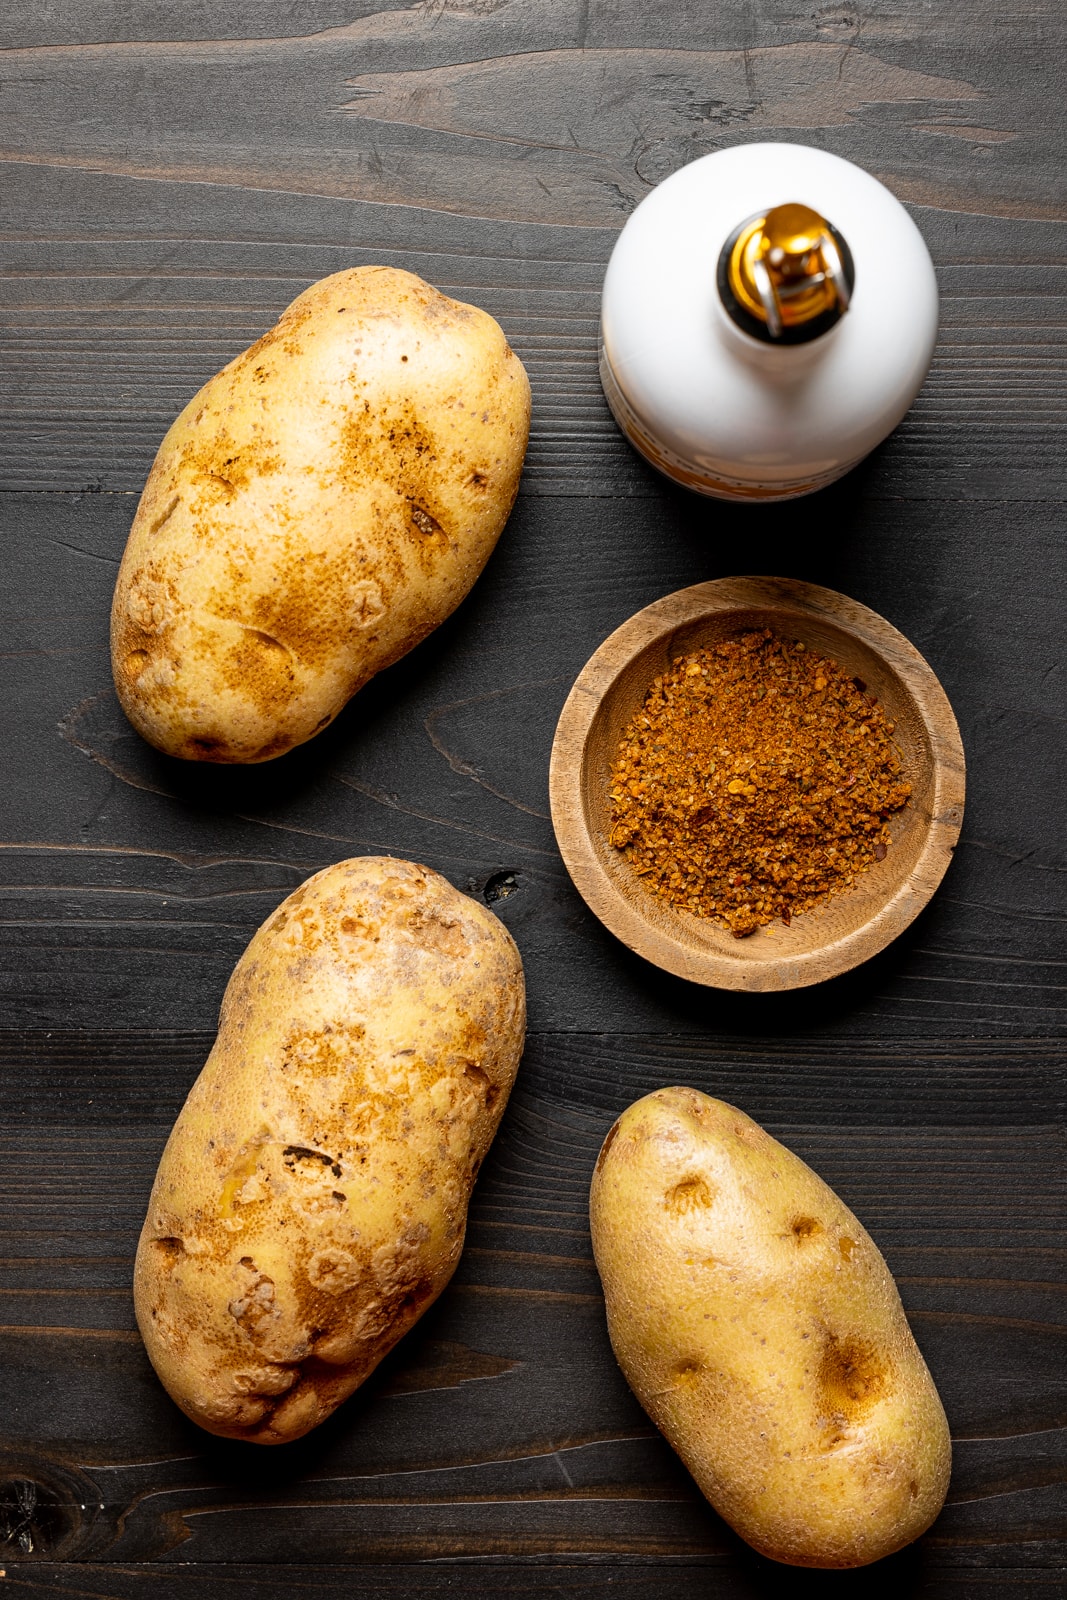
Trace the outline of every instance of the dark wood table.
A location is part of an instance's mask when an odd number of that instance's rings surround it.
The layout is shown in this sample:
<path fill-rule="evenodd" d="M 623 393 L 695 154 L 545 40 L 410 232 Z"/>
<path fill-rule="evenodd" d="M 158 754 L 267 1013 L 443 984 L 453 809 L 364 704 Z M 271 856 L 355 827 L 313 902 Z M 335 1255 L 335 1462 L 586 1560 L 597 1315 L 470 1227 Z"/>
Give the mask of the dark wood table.
<path fill-rule="evenodd" d="M 1007 11 L 973 0 L 787 5 L 784 0 L 424 0 L 58 0 L 3 9 L 0 78 L 5 339 L 2 457 L 2 1020 L 0 1076 L 0 1522 L 5 1594 L 194 1599 L 546 1594 L 648 1600 L 808 1595 L 1060 1596 L 1067 1557 L 1067 1328 L 1064 1315 L 1064 374 L 1063 7 L 1050 0 Z M 303 1443 L 271 1452 L 209 1439 L 182 1418 L 154 1379 L 135 1329 L 129 1284 L 134 1244 L 163 1140 L 209 1047 L 224 983 L 254 928 L 306 874 L 349 854 L 411 855 L 492 904 L 522 947 L 532 1026 L 520 1082 L 473 1202 L 467 1248 L 452 1287 L 352 1402 Z M 520 501 L 495 557 L 459 614 L 360 696 L 329 732 L 283 761 L 242 771 L 178 765 L 141 744 L 117 708 L 106 654 L 109 596 L 140 486 L 166 425 L 195 390 L 317 276 L 370 261 L 401 265 L 496 314 L 533 378 L 534 427 Z M 561 867 L 547 813 L 547 759 L 556 716 L 577 670 L 609 630 L 651 599 L 694 581 L 742 571 L 796 575 L 846 591 L 886 615 L 927 655 L 956 708 L 970 764 L 967 815 L 958 855 L 931 907 L 888 951 L 845 979 L 790 995 L 754 998 L 690 988 L 631 957 L 588 914 Z M 587 1229 L 586 1190 L 598 1143 L 618 1111 L 644 1091 L 681 1081 L 739 1104 L 817 1168 L 858 1213 L 886 1254 L 953 1424 L 956 1465 L 947 1509 L 921 1544 L 860 1575 L 807 1575 L 758 1560 L 712 1513 L 631 1396 L 610 1355 Z M 676 492 L 640 464 L 616 432 L 599 391 L 595 354 L 599 283 L 617 229 L 651 184 L 707 150 L 767 136 L 812 142 L 866 165 L 908 203 L 934 254 L 943 293 L 942 337 L 926 389 L 892 440 L 834 490 L 778 510 L 728 507 Z"/>

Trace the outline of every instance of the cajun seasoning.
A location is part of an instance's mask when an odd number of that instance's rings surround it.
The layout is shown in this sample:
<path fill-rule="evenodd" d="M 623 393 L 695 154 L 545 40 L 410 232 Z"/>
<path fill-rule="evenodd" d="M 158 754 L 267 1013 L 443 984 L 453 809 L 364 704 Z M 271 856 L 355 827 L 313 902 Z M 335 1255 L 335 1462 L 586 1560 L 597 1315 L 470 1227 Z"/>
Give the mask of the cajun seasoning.
<path fill-rule="evenodd" d="M 885 856 L 890 840 L 888 818 L 905 806 L 911 793 L 891 738 L 894 728 L 861 680 L 850 677 L 837 663 L 764 628 L 674 659 L 669 671 L 656 678 L 622 738 L 611 780 L 612 844 L 625 854 L 648 886 L 676 907 L 719 921 L 740 938 L 779 917 L 785 922 L 852 887 L 857 876 Z"/>

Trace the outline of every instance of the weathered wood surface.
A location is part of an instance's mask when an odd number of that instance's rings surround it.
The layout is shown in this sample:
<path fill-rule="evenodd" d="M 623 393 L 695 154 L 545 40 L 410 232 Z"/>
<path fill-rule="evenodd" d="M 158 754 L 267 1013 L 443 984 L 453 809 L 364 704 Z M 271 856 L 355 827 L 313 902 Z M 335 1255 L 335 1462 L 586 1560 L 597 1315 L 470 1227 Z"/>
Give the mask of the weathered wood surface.
<path fill-rule="evenodd" d="M 0 16 L 0 551 L 0 1433 L 0 1567 L 25 1596 L 319 1597 L 470 1594 L 668 1600 L 791 1595 L 1059 1596 L 1067 1570 L 1064 969 L 1064 281 L 1063 108 L 1054 83 L 1067 29 L 1055 0 L 1007 13 L 982 0 L 790 7 L 551 0 L 213 0 L 55 0 Z M 530 986 L 531 1037 L 515 1098 L 477 1190 L 457 1281 L 362 1394 L 306 1442 L 272 1453 L 213 1442 L 181 1419 L 153 1378 L 134 1328 L 129 1283 L 136 1233 L 165 1133 L 208 1049 L 223 985 L 253 929 L 304 875 L 346 854 L 383 851 L 419 858 L 490 901 L 520 942 Z M 155 755 L 125 725 L 110 686 L 106 641 L 110 591 L 140 484 L 167 423 L 193 391 L 317 275 L 373 259 L 407 266 L 498 314 L 532 373 L 536 419 L 521 500 L 496 556 L 460 612 L 302 752 L 248 772 L 188 768 Z M 969 761 L 968 811 L 957 856 L 930 908 L 887 952 L 842 980 L 793 995 L 750 997 L 689 989 L 629 956 L 594 922 L 567 881 L 547 821 L 547 758 L 558 709 L 582 663 L 610 629 L 657 596 L 704 578 L 749 571 L 797 576 L 836 587 L 882 612 L 926 654 L 955 705 Z M 949 1506 L 922 1544 L 859 1576 L 793 1573 L 758 1560 L 712 1515 L 626 1390 L 606 1343 L 584 1208 L 598 1142 L 622 1105 L 674 1080 L 734 1100 L 815 1165 L 857 1211 L 885 1251 L 947 1406 L 957 1454 Z M 930 382 L 896 436 L 843 484 L 784 513 L 700 503 L 658 482 L 620 439 L 599 395 L 594 356 L 600 277 L 618 227 L 652 182 L 704 150 L 757 137 L 799 138 L 861 161 L 908 202 L 934 253 L 943 294 L 943 328 Z"/>
<path fill-rule="evenodd" d="M 115 2 L 13 9 L 0 37 L 0 225 L 4 230 L 5 431 L 0 446 L 0 479 L 11 488 L 139 488 L 166 423 L 222 362 L 252 342 L 310 280 L 368 260 L 405 266 L 496 314 L 531 372 L 536 406 L 525 492 L 654 495 L 656 486 L 613 427 L 595 373 L 599 281 L 617 229 L 650 186 L 693 157 L 734 142 L 777 137 L 821 144 L 872 169 L 911 206 L 939 264 L 944 328 L 925 392 L 876 464 L 878 480 L 894 495 L 1009 493 L 1027 499 L 1063 493 L 1067 368 L 1062 109 L 1053 81 L 1067 38 L 1064 9 L 1050 0 L 1008 14 L 982 0 L 821 6 L 596 4 L 586 0 L 431 0 L 413 7 L 351 3 L 137 6 Z"/>

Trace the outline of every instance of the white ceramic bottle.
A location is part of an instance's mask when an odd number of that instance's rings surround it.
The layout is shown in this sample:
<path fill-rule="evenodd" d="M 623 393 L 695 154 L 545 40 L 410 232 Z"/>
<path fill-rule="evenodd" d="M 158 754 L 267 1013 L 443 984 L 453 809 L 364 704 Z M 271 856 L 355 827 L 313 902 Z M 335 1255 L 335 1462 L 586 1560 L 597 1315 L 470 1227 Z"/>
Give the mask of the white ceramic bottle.
<path fill-rule="evenodd" d="M 666 475 L 704 494 L 734 500 L 791 498 L 822 488 L 856 465 L 899 423 L 924 382 L 934 348 L 938 316 L 937 280 L 923 238 L 903 207 L 882 184 L 852 163 L 805 145 L 754 142 L 699 158 L 664 181 L 639 205 L 624 227 L 609 261 L 602 298 L 600 368 L 605 394 L 618 423 L 633 445 Z"/>

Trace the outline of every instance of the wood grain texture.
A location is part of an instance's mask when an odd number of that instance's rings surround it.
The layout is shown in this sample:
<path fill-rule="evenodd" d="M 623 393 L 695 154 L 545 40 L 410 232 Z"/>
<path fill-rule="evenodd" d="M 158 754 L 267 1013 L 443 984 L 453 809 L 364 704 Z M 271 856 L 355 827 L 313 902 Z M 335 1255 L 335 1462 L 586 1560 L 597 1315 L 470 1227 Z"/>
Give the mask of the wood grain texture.
<path fill-rule="evenodd" d="M 1067 219 L 1062 202 L 1064 8 L 1049 0 L 1006 11 L 985 0 L 760 1 L 514 0 L 44 0 L 0 16 L 0 603 L 0 1569 L 19 1595 L 186 1600 L 561 1594 L 579 1600 L 1060 1596 L 1067 1570 L 1067 1389 L 1064 1385 L 1064 806 L 1063 674 Z M 453 1287 L 366 1390 L 311 1439 L 262 1460 L 186 1424 L 154 1380 L 133 1324 L 129 1268 L 165 1134 L 208 1051 L 225 982 L 256 925 L 309 873 L 347 854 L 384 851 L 420 859 L 492 904 L 523 950 L 533 1029 L 513 1103 L 474 1197 L 468 1248 Z M 335 728 L 269 772 L 191 771 L 140 744 L 114 702 L 106 652 L 110 593 L 140 487 L 165 429 L 187 399 L 314 278 L 367 261 L 404 266 L 496 315 L 532 375 L 534 426 L 519 506 L 487 571 L 455 618 L 355 699 Z M 557 856 L 548 815 L 547 759 L 559 710 L 584 660 L 626 616 L 672 590 L 739 571 L 783 573 L 836 588 L 886 615 L 931 662 L 957 714 L 969 763 L 968 815 L 955 860 L 926 913 L 883 954 L 834 982 L 780 996 L 710 995 L 633 958 L 586 912 Z M 591 1162 L 618 1109 L 668 1082 L 686 1082 L 743 1106 L 834 1184 L 884 1249 L 954 1427 L 951 1503 L 923 1543 L 860 1575 L 783 1572 L 751 1555 L 711 1513 L 629 1394 L 609 1354 L 584 1209 Z M 658 481 L 618 435 L 596 379 L 600 279 L 619 227 L 650 186 L 696 155 L 755 137 L 799 138 L 861 162 L 903 198 L 930 245 L 943 294 L 941 338 L 927 385 L 901 427 L 855 474 L 789 513 L 701 504 Z"/>
<path fill-rule="evenodd" d="M 753 1562 L 740 1571 L 726 1558 L 693 1562 L 684 1556 L 597 1566 L 567 1559 L 534 1565 L 466 1564 L 458 1575 L 454 1566 L 308 1566 L 265 1574 L 263 1568 L 245 1564 L 188 1567 L 173 1563 L 121 1567 L 93 1564 L 93 1600 L 136 1600 L 159 1593 L 162 1585 L 173 1600 L 287 1600 L 295 1594 L 306 1600 L 389 1600 L 398 1595 L 423 1600 L 431 1596 L 464 1594 L 518 1600 L 545 1593 L 568 1600 L 578 1596 L 596 1600 L 726 1600 L 821 1600 L 822 1596 L 863 1596 L 865 1600 L 896 1600 L 903 1594 L 918 1600 L 996 1596 L 998 1600 L 1059 1600 L 1063 1590 L 1060 1574 L 1027 1569 L 951 1570 L 918 1553 L 894 1559 L 860 1579 L 839 1573 L 816 1582 L 804 1573 L 786 1576 L 766 1563 Z M 52 1595 L 84 1600 L 84 1567 L 39 1563 L 18 1573 L 18 1593 L 33 1600 Z"/>
<path fill-rule="evenodd" d="M 751 138 L 784 137 L 822 145 L 875 171 L 909 204 L 932 249 L 944 294 L 942 338 L 924 392 L 877 462 L 892 494 L 1063 494 L 1064 286 L 1063 134 L 1052 74 L 1065 37 L 1063 9 L 1042 0 L 1017 22 L 980 0 L 931 10 L 912 0 L 881 7 L 823 6 L 805 14 L 785 4 L 670 7 L 577 0 L 430 0 L 415 7 L 221 4 L 139 8 L 97 0 L 89 9 L 54 5 L 7 24 L 0 109 L 0 226 L 4 233 L 5 428 L 0 483 L 9 488 L 139 488 L 168 422 L 204 381 L 263 332 L 307 283 L 338 268 L 378 261 L 406 267 L 496 315 L 531 373 L 536 401 L 526 492 L 650 495 L 655 481 L 613 427 L 596 378 L 596 329 L 600 279 L 619 227 L 650 187 L 694 156 Z"/>
<path fill-rule="evenodd" d="M 407 8 L 356 7 L 339 23 L 335 7 L 279 9 L 276 36 L 236 36 L 253 7 L 222 4 L 223 28 L 192 7 L 184 38 L 147 39 L 123 6 L 81 35 L 85 42 L 49 43 L 47 25 L 10 30 L 6 64 L 18 93 L 0 128 L 5 157 L 38 165 L 344 196 L 479 215 L 613 226 L 652 182 L 711 147 L 784 129 L 802 138 L 841 128 L 842 153 L 900 181 L 906 198 L 1003 215 L 1062 215 L 1051 164 L 1061 129 L 1047 91 L 1064 19 L 1050 0 L 1030 8 L 1025 29 L 980 0 L 933 15 L 916 0 L 887 9 L 827 7 L 805 15 L 779 3 L 754 12 L 739 0 L 715 10 L 557 0 L 532 8 L 513 0 L 434 0 Z"/>
<path fill-rule="evenodd" d="M 0 483 L 7 488 L 139 490 L 167 426 L 204 382 L 274 323 L 284 306 L 314 279 L 345 267 L 382 262 L 415 271 L 450 295 L 482 306 L 497 318 L 530 374 L 534 405 L 524 493 L 656 497 L 656 477 L 618 433 L 599 386 L 596 346 L 600 283 L 618 229 L 464 218 L 403 206 L 285 195 L 275 198 L 206 183 L 189 184 L 188 216 L 176 215 L 173 184 L 11 164 L 0 190 L 0 227 L 6 231 L 0 400 L 8 419 L 0 445 Z M 911 211 L 933 252 L 942 294 L 942 323 L 931 372 L 913 408 L 872 462 L 879 487 L 897 497 L 1016 495 L 1027 500 L 1063 495 L 1063 423 L 1067 352 L 1063 333 L 1067 223 L 1013 220 L 912 207 Z M 101 236 L 100 214 L 125 219 Z"/>

